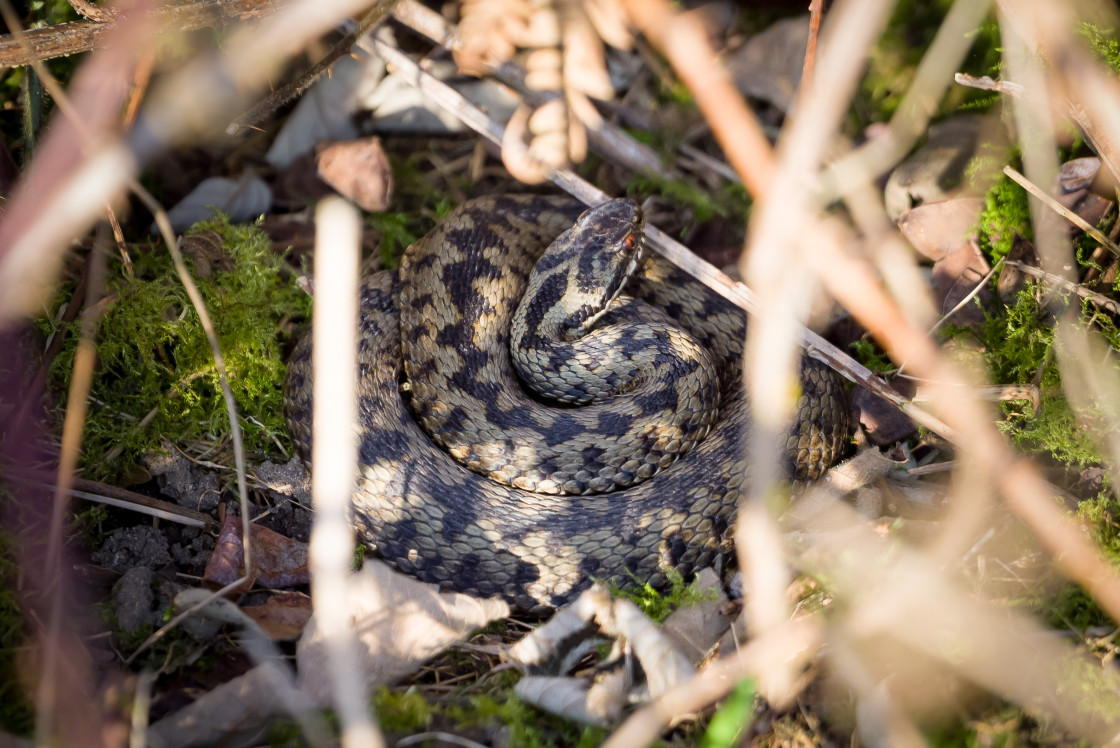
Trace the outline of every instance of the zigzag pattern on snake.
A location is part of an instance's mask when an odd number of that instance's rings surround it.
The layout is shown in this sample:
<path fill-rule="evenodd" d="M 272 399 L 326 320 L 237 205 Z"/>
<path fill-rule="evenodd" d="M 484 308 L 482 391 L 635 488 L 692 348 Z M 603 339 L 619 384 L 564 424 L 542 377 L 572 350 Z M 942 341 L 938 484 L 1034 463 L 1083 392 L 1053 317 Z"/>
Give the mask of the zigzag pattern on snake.
<path fill-rule="evenodd" d="M 376 273 L 362 283 L 358 375 L 360 474 L 353 501 L 353 523 L 361 541 L 403 572 L 452 590 L 505 598 L 523 610 L 559 606 L 597 579 L 664 581 L 665 566 L 687 574 L 733 549 L 729 532 L 747 478 L 746 439 L 749 412 L 741 391 L 741 359 L 745 320 L 741 311 L 666 261 L 649 258 L 629 282 L 629 292 L 672 318 L 705 349 L 718 375 L 719 417 L 702 438 L 676 461 L 655 454 L 649 471 L 624 458 L 622 470 L 602 465 L 603 445 L 625 430 L 617 423 L 645 410 L 619 403 L 630 393 L 582 408 L 546 406 L 526 392 L 509 366 L 510 325 L 534 264 L 551 242 L 570 228 L 584 209 L 572 199 L 541 196 L 501 196 L 475 199 L 454 210 L 435 229 L 406 251 L 401 270 Z M 541 493 L 520 488 L 492 443 L 508 436 L 508 427 L 489 431 L 481 448 L 449 446 L 467 456 L 482 473 L 499 473 L 500 483 L 459 463 L 419 426 L 418 416 L 457 434 L 475 429 L 477 421 L 454 406 L 477 413 L 523 411 L 545 440 L 591 454 L 596 469 L 584 472 L 548 458 L 532 480 L 550 491 L 596 491 L 610 483 L 605 493 Z M 803 358 L 798 416 L 784 443 L 790 477 L 801 482 L 818 477 L 840 452 L 846 431 L 846 411 L 840 378 L 823 364 Z M 305 461 L 310 455 L 311 422 L 310 335 L 298 344 L 290 363 L 286 399 L 289 427 Z M 426 392 L 431 382 L 443 385 L 468 380 L 467 395 Z M 605 408 L 614 415 L 579 419 L 578 412 Z M 645 445 L 661 443 L 646 430 Z M 447 408 L 446 397 L 463 398 Z M 410 363 L 402 362 L 402 340 Z"/>

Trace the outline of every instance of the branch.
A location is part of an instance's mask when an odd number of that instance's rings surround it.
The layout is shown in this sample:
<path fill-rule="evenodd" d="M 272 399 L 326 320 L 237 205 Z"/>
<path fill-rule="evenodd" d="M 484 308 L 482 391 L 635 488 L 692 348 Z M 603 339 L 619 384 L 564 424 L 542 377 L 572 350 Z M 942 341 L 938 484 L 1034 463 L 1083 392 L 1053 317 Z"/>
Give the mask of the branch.
<path fill-rule="evenodd" d="M 47 60 L 89 51 L 102 46 L 101 40 L 104 34 L 115 26 L 116 19 L 107 22 L 83 21 L 55 25 L 26 31 L 23 36 L 28 45 L 27 49 L 21 46 L 15 36 L 10 34 L 0 36 L 0 67 L 15 67 L 28 65 L 33 60 Z M 199 0 L 195 2 L 161 7 L 153 13 L 158 18 L 159 33 L 181 32 L 226 25 L 233 21 L 272 14 L 287 4 L 285 0 L 264 4 L 250 0 Z"/>

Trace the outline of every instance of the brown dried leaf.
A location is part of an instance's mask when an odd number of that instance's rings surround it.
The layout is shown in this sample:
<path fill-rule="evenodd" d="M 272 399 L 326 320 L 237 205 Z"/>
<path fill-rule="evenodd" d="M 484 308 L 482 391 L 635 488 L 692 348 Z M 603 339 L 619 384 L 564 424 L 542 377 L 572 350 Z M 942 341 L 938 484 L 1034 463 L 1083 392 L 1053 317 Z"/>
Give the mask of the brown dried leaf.
<path fill-rule="evenodd" d="M 899 227 L 904 236 L 917 251 L 928 259 L 936 261 L 960 247 L 962 243 L 975 237 L 980 213 L 984 207 L 984 198 L 964 197 L 955 199 L 920 205 L 907 212 L 900 220 Z"/>
<path fill-rule="evenodd" d="M 253 567 L 249 575 L 249 586 L 257 582 L 260 586 L 273 588 L 294 586 L 310 582 L 307 566 L 307 545 L 255 524 L 250 526 L 250 541 L 253 547 L 252 559 Z M 231 583 L 244 574 L 243 558 L 242 529 L 240 518 L 228 514 L 203 576 L 204 580 L 222 586 Z"/>
<path fill-rule="evenodd" d="M 946 314 L 964 299 L 984 278 L 991 269 L 975 241 L 967 241 L 935 263 L 932 272 L 932 289 L 939 313 Z M 991 308 L 994 296 L 986 282 L 975 298 L 954 313 L 950 320 L 955 325 L 979 325 L 984 323 L 985 316 L 975 303 L 976 298 L 986 308 Z"/>
<path fill-rule="evenodd" d="M 270 596 L 263 605 L 247 606 L 241 609 L 244 614 L 256 622 L 263 632 L 273 640 L 293 640 L 301 635 L 312 613 L 311 598 L 306 594 L 289 591 Z"/>
<path fill-rule="evenodd" d="M 393 179 L 390 163 L 381 146 L 380 140 L 377 136 L 353 141 L 334 143 L 325 147 L 318 153 L 317 160 L 319 177 L 343 196 L 363 209 L 372 212 L 384 212 L 391 206 Z"/>
<path fill-rule="evenodd" d="M 714 593 L 690 606 L 677 609 L 662 623 L 661 630 L 674 644 L 676 648 L 687 656 L 694 666 L 698 666 L 731 625 L 733 617 L 729 612 L 729 600 L 724 592 L 718 576 L 712 568 L 705 568 L 698 572 L 691 586 L 693 592 Z"/>

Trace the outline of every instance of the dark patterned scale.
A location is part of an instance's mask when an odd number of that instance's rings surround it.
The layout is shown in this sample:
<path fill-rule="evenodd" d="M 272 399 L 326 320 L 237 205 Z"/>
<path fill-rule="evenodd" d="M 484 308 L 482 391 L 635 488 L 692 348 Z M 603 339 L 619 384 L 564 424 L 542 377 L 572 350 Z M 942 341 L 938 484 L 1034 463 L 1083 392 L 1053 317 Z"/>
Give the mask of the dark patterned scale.
<path fill-rule="evenodd" d="M 354 497 L 354 523 L 360 540 L 405 573 L 453 589 L 485 596 L 498 595 L 527 610 L 560 605 L 597 578 L 662 580 L 665 565 L 689 574 L 731 549 L 730 530 L 747 475 L 745 432 L 749 416 L 741 391 L 740 366 L 745 319 L 741 311 L 663 259 L 648 259 L 630 282 L 630 292 L 666 313 L 706 349 L 720 377 L 719 419 L 693 449 L 644 481 L 619 490 L 585 495 L 544 494 L 498 483 L 467 468 L 434 443 L 420 426 L 402 389 L 402 334 L 409 345 L 424 338 L 437 342 L 433 360 L 455 379 L 473 378 L 467 390 L 480 395 L 479 409 L 494 408 L 499 387 L 518 387 L 508 359 L 509 326 L 533 264 L 549 244 L 571 226 L 583 209 L 575 201 L 555 197 L 506 196 L 477 199 L 464 204 L 406 253 L 400 273 L 386 271 L 371 276 L 363 283 L 358 385 L 361 476 Z M 819 477 L 840 451 L 847 432 L 841 379 L 824 365 L 805 357 L 802 364 L 799 416 L 784 444 L 790 477 L 801 482 Z M 293 353 L 286 392 L 289 426 L 304 459 L 310 455 L 310 339 L 308 335 Z M 555 443 L 600 444 L 593 424 L 573 433 L 570 408 L 555 408 Z M 458 330 L 466 339 L 450 339 L 452 326 L 434 320 L 453 320 L 481 289 L 491 305 Z M 493 334 L 502 344 L 479 343 Z"/>

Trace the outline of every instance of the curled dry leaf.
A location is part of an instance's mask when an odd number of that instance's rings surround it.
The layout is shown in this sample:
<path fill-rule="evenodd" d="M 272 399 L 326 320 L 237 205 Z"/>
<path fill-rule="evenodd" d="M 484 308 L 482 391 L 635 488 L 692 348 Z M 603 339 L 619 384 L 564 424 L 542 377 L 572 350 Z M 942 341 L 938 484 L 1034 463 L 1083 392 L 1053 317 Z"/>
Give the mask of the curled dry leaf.
<path fill-rule="evenodd" d="M 918 205 L 945 200 L 971 183 L 965 177 L 965 170 L 987 133 L 987 118 L 975 115 L 965 115 L 950 118 L 932 127 L 927 143 L 910 156 L 892 171 L 885 188 L 884 197 L 888 215 L 896 222 L 908 211 Z"/>
<path fill-rule="evenodd" d="M 916 429 L 916 423 L 892 404 L 864 387 L 857 387 L 852 397 L 852 408 L 855 419 L 873 446 L 888 446 L 904 439 Z M 904 379 L 897 378 L 890 383 L 897 389 L 905 388 L 910 392 L 902 391 L 903 396 L 911 397 L 915 388 Z"/>
<path fill-rule="evenodd" d="M 967 241 L 936 262 L 933 267 L 932 280 L 934 297 L 939 313 L 945 315 L 952 311 L 951 323 L 962 326 L 981 326 L 986 320 L 985 313 L 977 306 L 976 299 L 986 309 L 991 309 L 994 295 L 984 279 L 991 269 L 976 241 Z M 968 297 L 983 281 L 983 284 L 973 298 L 958 309 L 957 305 Z"/>
<path fill-rule="evenodd" d="M 609 672 L 592 685 L 582 678 L 534 676 L 525 677 L 515 685 L 514 692 L 524 701 L 561 717 L 587 725 L 606 727 L 620 718 L 625 702 L 627 687 L 624 675 L 620 672 Z"/>
<path fill-rule="evenodd" d="M 687 681 L 696 673 L 687 656 L 677 649 L 673 641 L 640 611 L 636 605 L 628 600 L 615 600 L 611 607 L 610 616 L 596 616 L 604 633 L 623 638 L 629 642 L 646 675 L 650 698 L 656 698 L 668 690 Z"/>
<path fill-rule="evenodd" d="M 577 640 L 586 635 L 589 624 L 600 612 L 609 609 L 610 597 L 603 585 L 595 584 L 569 605 L 562 608 L 547 622 L 531 632 L 508 649 L 507 656 L 512 662 L 529 667 L 544 667 L 548 662 L 563 656 Z"/>
<path fill-rule="evenodd" d="M 390 163 L 381 146 L 380 138 L 372 137 L 353 141 L 332 143 L 320 150 L 317 156 L 318 173 L 321 179 L 344 197 L 364 210 L 372 212 L 384 212 L 391 206 L 393 179 Z"/>
<path fill-rule="evenodd" d="M 198 222 L 214 216 L 216 210 L 228 214 L 232 221 L 239 222 L 253 220 L 270 210 L 272 199 L 271 189 L 264 181 L 248 170 L 237 180 L 221 177 L 212 177 L 204 180 L 167 213 L 174 231 L 181 232 Z"/>
<path fill-rule="evenodd" d="M 738 89 L 746 95 L 769 102 L 784 113 L 789 111 L 800 83 L 810 28 L 808 15 L 778 21 L 753 37 L 728 56 L 727 66 Z"/>
<path fill-rule="evenodd" d="M 310 583 L 310 579 L 307 567 L 307 545 L 282 535 L 254 523 L 250 528 L 250 541 L 253 547 L 252 560 L 253 567 L 250 571 L 248 587 L 255 583 L 265 587 L 287 587 Z M 244 574 L 241 518 L 228 514 L 222 527 L 214 550 L 204 573 L 203 580 L 222 586 L 231 583 Z"/>
<path fill-rule="evenodd" d="M 346 614 L 359 641 L 360 659 L 355 663 L 369 687 L 390 683 L 419 669 L 427 660 L 491 621 L 509 615 L 509 606 L 499 599 L 479 599 L 457 593 L 442 593 L 433 585 L 422 583 L 398 573 L 377 560 L 367 560 L 362 570 L 351 580 Z M 321 634 L 313 616 L 297 647 L 297 660 L 305 688 L 322 704 L 330 703 L 325 651 Z"/>
<path fill-rule="evenodd" d="M 899 227 L 904 236 L 917 251 L 929 260 L 936 261 L 954 251 L 969 240 L 976 238 L 980 214 L 984 207 L 984 199 L 980 197 L 965 197 L 920 205 L 904 214 L 899 222 Z"/>

